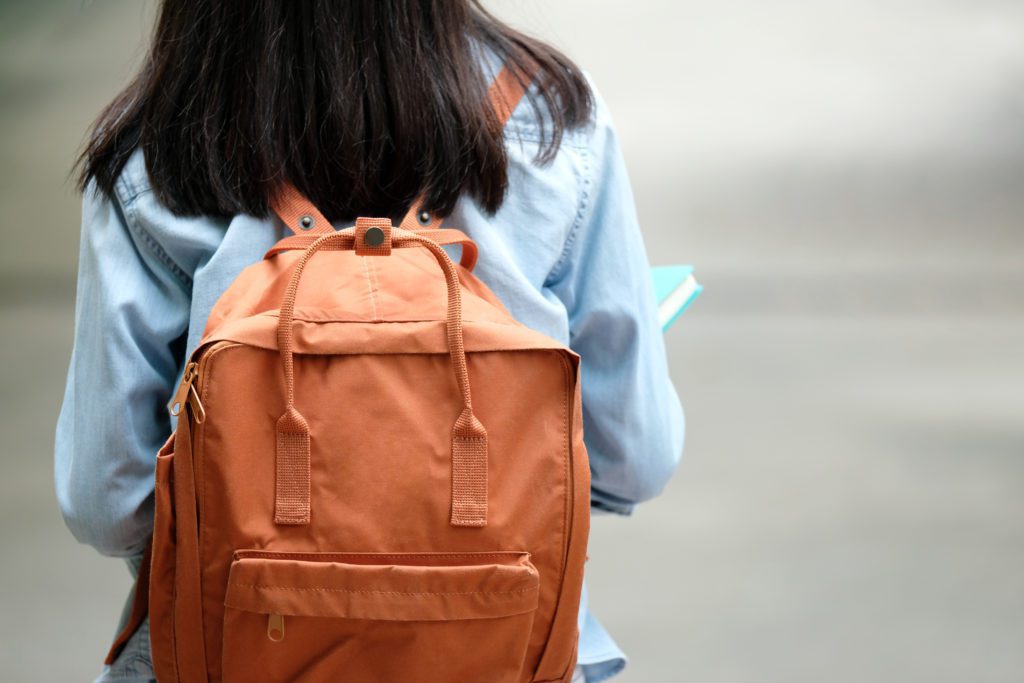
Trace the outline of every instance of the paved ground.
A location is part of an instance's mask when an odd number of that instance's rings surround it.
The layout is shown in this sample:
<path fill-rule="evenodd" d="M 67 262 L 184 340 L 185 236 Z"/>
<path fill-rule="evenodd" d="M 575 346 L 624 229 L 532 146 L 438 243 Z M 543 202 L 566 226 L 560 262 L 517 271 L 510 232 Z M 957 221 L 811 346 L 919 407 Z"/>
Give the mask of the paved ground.
<path fill-rule="evenodd" d="M 1019 5 L 996 1 L 925 3 L 913 0 L 816 3 L 807 0 L 637 3 L 520 1 L 500 7 L 516 21 L 555 38 L 592 71 L 618 120 L 654 260 L 697 262 L 709 291 L 669 335 L 672 372 L 688 410 L 689 434 L 685 463 L 663 497 L 628 519 L 596 519 L 590 568 L 593 606 L 634 658 L 624 683 L 864 681 L 1013 683 L 1024 678 L 1024 228 L 1024 138 L 1021 134 L 1024 22 Z M 60 523 L 50 484 L 52 435 L 69 347 L 77 207 L 65 173 L 87 121 L 129 72 L 151 3 L 12 0 L 0 7 L 0 124 L 5 162 L 0 173 L 0 368 L 0 545 L 0 679 L 7 681 L 85 681 L 94 673 L 128 585 L 127 572 L 73 542 Z"/>

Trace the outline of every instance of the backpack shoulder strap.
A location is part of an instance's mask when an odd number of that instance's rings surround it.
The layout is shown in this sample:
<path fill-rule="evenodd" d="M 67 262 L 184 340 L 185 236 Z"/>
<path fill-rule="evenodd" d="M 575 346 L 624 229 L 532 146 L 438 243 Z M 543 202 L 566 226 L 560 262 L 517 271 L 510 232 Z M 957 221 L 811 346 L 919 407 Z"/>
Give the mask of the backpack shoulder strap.
<path fill-rule="evenodd" d="M 523 97 L 532 78 L 532 74 L 504 65 L 489 88 L 489 101 L 495 113 L 501 128 L 505 126 Z M 433 215 L 421 209 L 425 197 L 421 196 L 413 204 L 399 226 L 410 231 L 435 230 L 440 228 L 443 221 L 443 217 Z"/>
<path fill-rule="evenodd" d="M 489 99 L 492 106 L 502 127 L 507 123 L 525 94 L 528 86 L 532 80 L 532 73 L 504 66 L 500 71 L 489 89 Z"/>
<path fill-rule="evenodd" d="M 272 203 L 272 209 L 296 235 L 329 233 L 333 231 L 333 227 L 316 207 L 292 185 L 286 184 Z M 490 103 L 502 129 L 508 121 L 523 97 L 532 78 L 532 72 L 504 65 L 490 86 L 488 93 Z M 414 203 L 401 222 L 400 227 L 414 231 L 439 229 L 444 219 L 425 212 L 421 209 L 423 201 L 422 195 Z"/>

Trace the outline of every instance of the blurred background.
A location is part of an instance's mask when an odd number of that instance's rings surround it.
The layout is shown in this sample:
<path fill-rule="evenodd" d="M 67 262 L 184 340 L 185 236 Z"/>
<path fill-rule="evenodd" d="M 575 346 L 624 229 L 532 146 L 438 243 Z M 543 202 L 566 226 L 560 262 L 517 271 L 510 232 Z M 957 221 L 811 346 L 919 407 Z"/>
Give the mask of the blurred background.
<path fill-rule="evenodd" d="M 662 682 L 1024 681 L 1024 3 L 1007 0 L 558 0 L 504 0 L 489 3 L 500 15 L 562 47 L 594 76 L 618 123 L 653 263 L 694 262 L 707 291 L 667 336 L 672 373 L 689 415 L 684 463 L 664 495 L 628 519 L 596 518 L 589 566 L 592 606 L 632 658 L 623 683 Z M 0 4 L 0 319 L 2 474 L 0 478 L 0 679 L 7 681 L 87 681 L 97 673 L 129 585 L 127 569 L 77 544 L 63 527 L 52 491 L 52 436 L 70 350 L 80 203 L 68 174 L 89 123 L 134 72 L 153 17 L 153 0 L 3 0 Z"/>

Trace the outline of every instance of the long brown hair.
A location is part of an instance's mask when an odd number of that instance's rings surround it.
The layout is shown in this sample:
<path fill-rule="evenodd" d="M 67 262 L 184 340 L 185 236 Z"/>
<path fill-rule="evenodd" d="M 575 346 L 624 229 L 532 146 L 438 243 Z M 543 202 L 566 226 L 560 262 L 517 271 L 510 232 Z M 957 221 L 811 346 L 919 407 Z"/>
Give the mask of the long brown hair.
<path fill-rule="evenodd" d="M 422 192 L 426 195 L 425 209 L 445 216 L 466 193 L 493 212 L 500 206 L 508 184 L 507 158 L 498 121 L 488 104 L 483 52 L 488 51 L 504 64 L 533 71 L 535 88 L 527 93 L 541 131 L 538 164 L 552 159 L 565 130 L 587 123 L 593 107 L 592 95 L 579 68 L 561 52 L 500 22 L 476 0 L 163 0 L 150 50 L 139 73 L 98 118 L 81 159 L 80 187 L 92 181 L 108 195 L 133 151 L 141 147 L 154 193 L 178 215 L 267 215 L 271 199 L 283 182 L 293 183 L 332 220 L 352 219 L 357 215 L 400 216 Z"/>

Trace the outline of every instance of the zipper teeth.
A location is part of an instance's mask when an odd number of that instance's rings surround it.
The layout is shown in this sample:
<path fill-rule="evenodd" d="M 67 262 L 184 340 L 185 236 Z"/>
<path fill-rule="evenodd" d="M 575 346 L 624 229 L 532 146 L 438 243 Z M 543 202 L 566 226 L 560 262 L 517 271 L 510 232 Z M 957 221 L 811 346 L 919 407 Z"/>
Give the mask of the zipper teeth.
<path fill-rule="evenodd" d="M 205 381 L 207 377 L 207 368 L 212 359 L 219 351 L 229 348 L 243 345 L 243 344 L 226 340 L 220 340 L 203 349 L 197 361 L 193 361 L 194 371 L 190 382 L 191 392 L 197 402 L 201 417 L 195 421 L 197 426 L 205 422 L 206 414 L 203 405 L 205 398 Z"/>
<path fill-rule="evenodd" d="M 206 369 L 213 356 L 219 351 L 226 348 L 243 345 L 239 343 L 225 340 L 214 342 L 214 343 L 202 351 L 198 360 L 195 375 L 192 380 L 200 397 L 204 399 L 203 392 L 205 389 Z"/>
<path fill-rule="evenodd" d="M 199 560 L 200 566 L 204 566 L 204 558 L 205 538 L 204 525 L 206 505 L 205 496 L 205 477 L 202 448 L 203 438 L 205 431 L 205 419 L 201 422 L 195 423 L 191 436 L 192 443 L 193 475 L 196 487 L 197 523 Z M 200 402 L 205 399 L 207 368 L 212 359 L 221 350 L 237 346 L 243 346 L 243 344 L 226 340 L 220 340 L 203 349 L 198 357 L 195 375 L 192 380 L 193 389 Z"/>
<path fill-rule="evenodd" d="M 305 552 L 250 550 L 241 550 L 234 553 L 234 560 L 249 559 L 290 559 L 326 562 L 348 559 L 369 559 L 382 560 L 391 559 L 428 560 L 432 559 L 439 560 L 460 558 L 481 560 L 492 559 L 530 559 L 530 553 L 525 551 L 465 552 L 420 552 L 398 553 L 320 552 L 315 551 Z M 432 565 L 410 565 L 414 566 L 434 566 Z"/>
<path fill-rule="evenodd" d="M 574 436 L 575 406 L 575 390 L 572 369 L 564 355 L 559 353 L 565 380 L 566 402 L 566 432 L 568 460 L 567 484 L 568 488 L 568 513 L 565 520 L 566 528 L 566 538 L 563 559 L 563 575 L 569 561 L 569 552 L 572 540 L 572 528 L 576 513 L 575 476 L 575 467 L 577 455 L 574 451 L 575 441 Z"/>
<path fill-rule="evenodd" d="M 200 511 L 205 510 L 205 488 L 200 489 L 200 482 L 204 480 L 201 464 L 202 460 L 200 450 L 201 437 L 204 430 L 205 418 L 202 422 L 195 424 L 192 434 L 193 450 L 192 448 L 194 473 L 197 487 L 198 502 Z M 198 360 L 192 388 L 201 404 L 206 397 L 204 395 L 207 369 L 210 359 L 223 342 L 217 342 L 203 350 Z M 203 538 L 202 525 L 202 517 L 199 519 L 200 555 L 202 551 L 202 542 Z"/>

